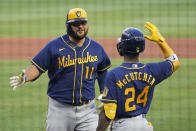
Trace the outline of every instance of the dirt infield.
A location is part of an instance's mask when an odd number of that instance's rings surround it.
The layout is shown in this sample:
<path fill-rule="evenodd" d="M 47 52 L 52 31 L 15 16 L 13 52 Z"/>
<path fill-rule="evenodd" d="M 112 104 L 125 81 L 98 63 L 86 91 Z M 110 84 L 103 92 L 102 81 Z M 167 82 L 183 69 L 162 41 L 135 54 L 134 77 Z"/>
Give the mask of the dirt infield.
<path fill-rule="evenodd" d="M 32 59 L 49 41 L 53 39 L 54 38 L 0 38 L 0 59 Z M 196 58 L 196 38 L 168 38 L 167 41 L 171 47 L 172 47 L 179 58 Z M 116 49 L 116 45 L 117 41 L 116 38 L 92 38 L 95 40 L 99 42 L 104 48 L 110 57 L 111 58 L 120 58 Z M 162 55 L 161 55 L 159 47 L 154 43 L 147 40 L 146 43 L 146 50 L 141 54 L 141 58 L 161 58 Z"/>

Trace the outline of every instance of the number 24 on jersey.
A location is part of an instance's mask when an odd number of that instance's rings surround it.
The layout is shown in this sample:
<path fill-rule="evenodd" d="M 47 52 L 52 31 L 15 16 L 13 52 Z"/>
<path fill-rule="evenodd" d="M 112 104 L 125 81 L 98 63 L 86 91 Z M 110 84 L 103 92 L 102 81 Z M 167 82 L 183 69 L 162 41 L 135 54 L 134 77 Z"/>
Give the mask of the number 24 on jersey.
<path fill-rule="evenodd" d="M 126 88 L 125 91 L 124 95 L 129 95 L 127 94 L 132 93 L 132 96 L 131 97 L 126 99 L 125 104 L 125 111 L 127 112 L 136 110 L 136 106 L 135 104 L 130 107 L 130 103 L 134 101 L 136 100 L 134 99 L 137 99 L 136 102 L 138 104 L 142 103 L 143 105 L 143 107 L 145 107 L 147 102 L 147 98 L 148 92 L 150 87 L 148 86 L 146 86 L 143 90 L 138 96 L 139 97 L 135 98 L 135 89 L 134 87 Z"/>

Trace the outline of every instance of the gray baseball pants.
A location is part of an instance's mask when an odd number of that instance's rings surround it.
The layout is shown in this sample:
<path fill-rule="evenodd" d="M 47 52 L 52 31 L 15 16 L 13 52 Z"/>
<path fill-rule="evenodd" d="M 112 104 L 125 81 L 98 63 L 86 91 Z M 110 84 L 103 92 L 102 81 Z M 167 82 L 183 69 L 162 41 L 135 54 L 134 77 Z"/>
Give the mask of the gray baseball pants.
<path fill-rule="evenodd" d="M 98 115 L 96 110 L 96 106 L 94 100 L 86 104 L 79 106 L 74 106 L 69 104 L 61 103 L 49 97 L 48 104 L 48 112 L 46 122 L 47 126 L 46 124 L 47 131 L 96 131 L 96 130 L 98 123 Z"/>
<path fill-rule="evenodd" d="M 148 122 L 145 117 L 144 117 L 141 115 L 138 116 L 130 118 L 120 118 L 122 119 L 113 120 L 111 125 L 112 131 L 153 131 L 153 126 L 148 124 Z"/>

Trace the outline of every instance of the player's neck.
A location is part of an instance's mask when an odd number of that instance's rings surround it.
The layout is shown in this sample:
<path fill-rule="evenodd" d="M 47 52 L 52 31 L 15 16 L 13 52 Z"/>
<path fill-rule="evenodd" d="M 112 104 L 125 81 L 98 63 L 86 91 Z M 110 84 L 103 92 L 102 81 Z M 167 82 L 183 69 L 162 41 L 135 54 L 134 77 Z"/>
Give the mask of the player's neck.
<path fill-rule="evenodd" d="M 73 39 L 73 38 L 69 36 L 70 41 L 71 41 L 77 45 L 77 46 L 81 47 L 83 44 L 85 40 L 85 38 L 84 38 L 80 40 Z"/>
<path fill-rule="evenodd" d="M 127 63 L 138 63 L 139 62 L 139 58 L 127 59 L 129 58 L 124 57 L 124 62 Z"/>

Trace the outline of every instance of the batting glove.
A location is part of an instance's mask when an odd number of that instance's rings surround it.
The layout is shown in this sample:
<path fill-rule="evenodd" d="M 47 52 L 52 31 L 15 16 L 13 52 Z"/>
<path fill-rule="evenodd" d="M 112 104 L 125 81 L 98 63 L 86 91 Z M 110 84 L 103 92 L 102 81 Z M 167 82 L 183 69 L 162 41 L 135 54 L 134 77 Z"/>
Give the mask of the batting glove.
<path fill-rule="evenodd" d="M 101 94 L 95 99 L 99 101 L 102 99 L 103 94 Z M 103 103 L 99 104 L 101 105 L 98 105 L 97 109 L 101 110 L 103 106 Z"/>
<path fill-rule="evenodd" d="M 10 86 L 14 89 L 12 90 L 17 90 L 15 89 L 22 85 L 27 81 L 27 78 L 25 74 L 25 70 L 23 69 L 20 75 L 16 76 L 10 77 Z"/>
<path fill-rule="evenodd" d="M 96 99 L 100 101 L 102 98 L 103 94 L 100 94 Z"/>
<path fill-rule="evenodd" d="M 161 35 L 157 27 L 151 23 L 150 22 L 146 22 L 145 27 L 151 32 L 151 36 L 145 35 L 144 37 L 152 41 L 154 41 L 159 44 L 160 44 L 165 41 L 164 37 Z"/>

